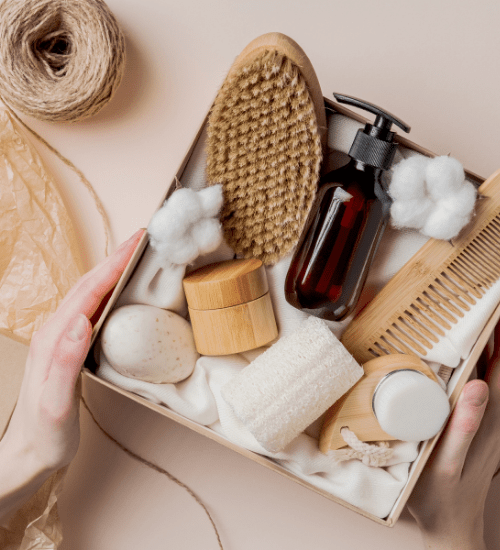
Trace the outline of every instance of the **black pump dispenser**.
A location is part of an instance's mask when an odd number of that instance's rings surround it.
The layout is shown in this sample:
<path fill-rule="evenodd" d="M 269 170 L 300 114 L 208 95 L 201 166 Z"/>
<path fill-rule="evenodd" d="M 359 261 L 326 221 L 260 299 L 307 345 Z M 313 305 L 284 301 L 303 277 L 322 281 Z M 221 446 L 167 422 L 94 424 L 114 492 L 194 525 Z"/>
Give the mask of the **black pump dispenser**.
<path fill-rule="evenodd" d="M 363 288 L 370 266 L 387 223 L 391 201 L 382 184 L 381 174 L 391 167 L 397 147 L 394 141 L 395 133 L 391 129 L 393 123 L 408 133 L 411 128 L 398 118 L 374 105 L 358 99 L 334 93 L 338 102 L 360 108 L 376 115 L 374 123 L 367 123 L 363 129 L 358 131 L 349 152 L 350 162 L 344 166 L 327 174 L 321 179 L 315 203 L 310 212 L 305 228 L 291 262 L 285 283 L 285 295 L 288 302 L 299 309 L 328 320 L 341 320 L 353 311 Z"/>
<path fill-rule="evenodd" d="M 366 123 L 364 130 L 359 130 L 349 152 L 350 157 L 362 163 L 385 171 L 391 167 L 397 147 L 397 144 L 393 142 L 395 133 L 390 131 L 393 123 L 406 132 L 410 132 L 411 128 L 405 123 L 393 115 L 372 104 L 359 99 L 339 94 L 334 94 L 335 99 L 340 103 L 350 105 L 377 115 L 374 124 Z"/>

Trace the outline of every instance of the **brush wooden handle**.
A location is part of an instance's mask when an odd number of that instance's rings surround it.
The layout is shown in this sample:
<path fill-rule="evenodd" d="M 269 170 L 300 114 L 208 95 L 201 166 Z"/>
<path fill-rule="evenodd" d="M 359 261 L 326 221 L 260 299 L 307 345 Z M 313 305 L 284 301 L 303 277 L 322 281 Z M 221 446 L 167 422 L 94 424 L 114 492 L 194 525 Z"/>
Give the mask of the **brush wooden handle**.
<path fill-rule="evenodd" d="M 360 364 L 380 355 L 401 353 L 425 356 L 446 330 L 456 323 L 500 276 L 500 169 L 479 187 L 479 193 L 483 198 L 478 199 L 473 219 L 452 242 L 430 239 L 398 272 L 381 291 L 355 318 L 347 328 L 340 340 Z"/>
<path fill-rule="evenodd" d="M 425 375 L 433 381 L 437 381 L 437 377 L 427 364 L 418 358 L 412 356 L 397 354 L 372 359 L 363 365 L 365 373 L 362 379 L 333 405 L 328 411 L 324 419 L 319 441 L 320 450 L 324 453 L 347 446 L 341 434 L 341 428 L 347 427 L 354 432 L 359 439 L 366 442 L 375 441 L 386 441 L 395 440 L 396 438 L 386 433 L 380 426 L 372 407 L 372 401 L 375 389 L 383 377 L 396 370 L 410 369 L 418 371 Z"/>

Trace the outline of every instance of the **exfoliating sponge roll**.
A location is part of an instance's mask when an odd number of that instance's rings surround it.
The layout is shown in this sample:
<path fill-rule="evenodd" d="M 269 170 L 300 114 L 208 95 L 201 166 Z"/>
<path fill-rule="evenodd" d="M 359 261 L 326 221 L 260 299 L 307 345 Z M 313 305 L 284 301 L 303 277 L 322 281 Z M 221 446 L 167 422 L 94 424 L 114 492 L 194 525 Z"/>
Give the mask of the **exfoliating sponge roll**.
<path fill-rule="evenodd" d="M 225 385 L 221 391 L 224 399 L 261 445 L 270 452 L 279 452 L 322 414 L 354 385 L 363 376 L 363 370 L 330 330 L 325 322 L 315 317 L 308 317 L 296 331 L 280 339 Z"/>
<path fill-rule="evenodd" d="M 443 426 L 450 413 L 450 405 L 446 394 L 439 384 L 416 370 L 401 369 L 391 372 L 381 380 L 375 391 L 373 399 L 373 410 L 380 425 L 385 432 L 399 440 L 408 441 L 424 441 L 436 435 Z"/>

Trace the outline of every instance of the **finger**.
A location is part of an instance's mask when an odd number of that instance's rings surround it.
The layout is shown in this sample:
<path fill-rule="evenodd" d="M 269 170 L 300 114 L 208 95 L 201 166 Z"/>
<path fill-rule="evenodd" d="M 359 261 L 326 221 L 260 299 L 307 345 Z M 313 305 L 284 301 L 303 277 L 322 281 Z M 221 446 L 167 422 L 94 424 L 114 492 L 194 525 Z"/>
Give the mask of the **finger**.
<path fill-rule="evenodd" d="M 500 459 L 500 435 L 497 428 L 500 424 L 500 359 L 492 360 L 489 361 L 485 379 L 489 387 L 489 398 L 483 420 L 469 451 L 467 461 L 465 466 L 465 470 L 469 469 L 471 477 L 477 476 L 478 471 L 486 475 L 493 475 L 494 472 Z"/>
<path fill-rule="evenodd" d="M 474 380 L 467 383 L 464 387 L 446 428 L 441 438 L 435 455 L 434 464 L 436 471 L 449 477 L 459 479 L 462 474 L 463 467 L 472 441 L 480 426 L 486 407 L 489 393 L 487 384 L 480 380 Z"/>
<path fill-rule="evenodd" d="M 497 358 L 500 356 L 500 321 L 495 327 L 494 331 L 493 332 L 493 343 L 491 357 L 492 359 Z"/>
<path fill-rule="evenodd" d="M 71 322 L 65 333 L 61 337 L 55 348 L 45 384 L 44 397 L 54 417 L 64 420 L 70 412 L 74 404 L 75 388 L 81 368 L 89 349 L 91 337 L 91 324 L 85 315 L 79 313 Z"/>
<path fill-rule="evenodd" d="M 140 229 L 129 240 L 124 243 L 110 256 L 90 272 L 84 276 L 80 280 L 65 298 L 56 312 L 41 330 L 43 338 L 55 341 L 59 339 L 72 319 L 80 313 L 90 318 L 108 292 L 115 286 L 134 252 L 145 230 Z"/>
<path fill-rule="evenodd" d="M 145 229 L 141 229 L 124 242 L 110 255 L 80 278 L 76 284 L 69 290 L 59 307 L 60 308 L 64 307 L 71 300 L 73 295 L 78 292 L 81 287 L 99 273 L 105 265 L 112 263 L 117 261 L 117 257 L 125 253 L 130 252 L 130 256 L 132 255 L 140 239 L 146 230 Z"/>

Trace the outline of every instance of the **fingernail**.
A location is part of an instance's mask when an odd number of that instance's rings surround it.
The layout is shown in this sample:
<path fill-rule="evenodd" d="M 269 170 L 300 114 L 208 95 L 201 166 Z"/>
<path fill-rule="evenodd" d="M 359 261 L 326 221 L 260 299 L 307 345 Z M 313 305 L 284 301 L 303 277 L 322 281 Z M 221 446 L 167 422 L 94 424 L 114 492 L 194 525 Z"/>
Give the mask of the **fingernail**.
<path fill-rule="evenodd" d="M 478 407 L 482 406 L 486 402 L 488 398 L 488 390 L 486 385 L 482 383 L 475 383 L 465 387 L 466 395 L 467 399 L 471 405 Z"/>
<path fill-rule="evenodd" d="M 87 334 L 88 322 L 87 318 L 83 314 L 79 314 L 71 323 L 67 334 L 70 339 L 76 342 L 80 341 L 85 338 L 86 334 Z"/>

